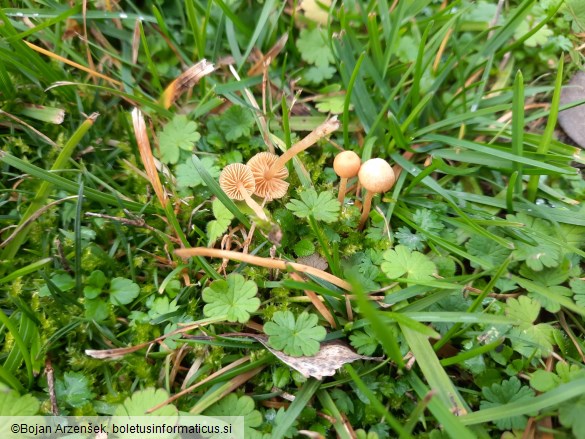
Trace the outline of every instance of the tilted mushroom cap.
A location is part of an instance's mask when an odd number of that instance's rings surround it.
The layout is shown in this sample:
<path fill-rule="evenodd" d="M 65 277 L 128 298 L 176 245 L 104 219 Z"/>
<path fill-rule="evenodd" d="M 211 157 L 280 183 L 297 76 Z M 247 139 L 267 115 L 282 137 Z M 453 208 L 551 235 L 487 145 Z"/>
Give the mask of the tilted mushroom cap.
<path fill-rule="evenodd" d="M 266 174 L 272 165 L 279 157 L 273 153 L 263 152 L 256 155 L 249 160 L 247 165 L 252 171 L 256 186 L 255 190 L 255 194 L 260 197 L 268 199 L 268 200 L 282 198 L 287 192 L 289 184 L 285 181 L 289 174 L 287 168 L 283 167 L 276 172 L 273 177 L 267 179 Z"/>
<path fill-rule="evenodd" d="M 361 185 L 368 191 L 375 193 L 382 193 L 388 191 L 393 185 L 395 181 L 395 176 L 392 167 L 384 160 L 380 158 L 375 158 L 369 160 L 362 164 L 358 175 Z"/>
<path fill-rule="evenodd" d="M 219 177 L 219 184 L 222 189 L 230 199 L 241 200 L 245 199 L 240 189 L 242 188 L 250 195 L 255 191 L 255 183 L 254 176 L 251 169 L 247 166 L 239 163 L 235 163 L 226 166 L 222 171 Z"/>
<path fill-rule="evenodd" d="M 344 151 L 336 155 L 334 160 L 333 167 L 336 174 L 342 178 L 350 178 L 354 177 L 358 174 L 361 164 L 361 159 L 355 152 L 351 151 Z"/>

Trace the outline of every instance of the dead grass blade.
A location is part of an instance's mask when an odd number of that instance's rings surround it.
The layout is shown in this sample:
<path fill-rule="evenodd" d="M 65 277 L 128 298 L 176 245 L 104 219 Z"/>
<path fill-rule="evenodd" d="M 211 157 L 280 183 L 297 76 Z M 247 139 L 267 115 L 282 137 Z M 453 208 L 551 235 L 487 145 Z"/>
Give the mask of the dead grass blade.
<path fill-rule="evenodd" d="M 347 291 L 351 291 L 351 284 L 327 272 L 305 265 L 297 263 L 255 256 L 232 251 L 222 250 L 203 247 L 196 247 L 198 248 L 180 249 L 175 250 L 175 254 L 183 258 L 197 256 L 201 256 L 219 258 L 225 258 L 248 263 L 259 266 L 286 271 L 290 268 L 296 271 L 312 275 L 331 283 Z"/>
<path fill-rule="evenodd" d="M 188 69 L 171 82 L 164 91 L 161 97 L 161 102 L 165 109 L 167 109 L 184 93 L 189 90 L 195 85 L 204 77 L 212 73 L 215 69 L 214 65 L 205 59 L 203 59 Z"/>
<path fill-rule="evenodd" d="M 318 295 L 312 291 L 308 290 L 304 290 L 305 295 L 310 299 L 312 304 L 323 317 L 329 323 L 332 328 L 337 329 L 336 323 L 330 311 L 320 299 Z M 291 273 L 291 278 L 297 281 L 303 282 L 302 277 L 296 273 Z"/>
<path fill-rule="evenodd" d="M 172 396 L 165 401 L 147 410 L 146 413 L 147 414 L 151 413 L 166 405 L 171 403 L 182 396 L 192 392 L 197 388 L 214 379 L 218 377 L 232 369 L 250 360 L 250 356 L 245 356 L 215 372 L 199 382 L 183 390 Z"/>
<path fill-rule="evenodd" d="M 149 140 L 143 115 L 141 111 L 136 107 L 132 112 L 133 125 L 137 143 L 142 161 L 144 165 L 148 178 L 162 206 L 166 208 L 167 200 L 156 167 Z"/>
<path fill-rule="evenodd" d="M 32 49 L 40 53 L 56 60 L 62 62 L 85 72 L 89 74 L 94 77 L 102 79 L 114 85 L 121 86 L 122 83 L 114 79 L 85 66 L 69 60 L 50 51 L 35 45 L 27 41 L 23 42 Z"/>

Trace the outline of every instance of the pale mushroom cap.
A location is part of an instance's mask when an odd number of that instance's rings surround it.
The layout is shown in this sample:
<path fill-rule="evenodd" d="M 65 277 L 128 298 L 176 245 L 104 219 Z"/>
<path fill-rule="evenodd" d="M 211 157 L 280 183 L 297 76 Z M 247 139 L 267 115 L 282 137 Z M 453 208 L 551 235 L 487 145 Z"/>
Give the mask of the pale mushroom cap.
<path fill-rule="evenodd" d="M 358 174 L 361 164 L 361 159 L 355 152 L 351 151 L 344 151 L 336 155 L 334 160 L 333 167 L 336 174 L 342 178 L 350 178 L 354 177 Z"/>
<path fill-rule="evenodd" d="M 392 167 L 384 160 L 380 158 L 375 158 L 369 160 L 362 164 L 358 175 L 360 183 L 368 192 L 381 193 L 385 192 L 391 188 L 395 181 L 395 176 Z"/>
<path fill-rule="evenodd" d="M 230 199 L 243 200 L 244 198 L 241 192 L 240 188 L 243 188 L 250 195 L 255 191 L 255 183 L 254 176 L 251 169 L 247 166 L 239 163 L 235 163 L 226 166 L 222 171 L 219 177 L 219 184 L 222 189 Z"/>
<path fill-rule="evenodd" d="M 252 171 L 256 187 L 254 193 L 259 197 L 269 199 L 267 200 L 282 198 L 287 192 L 289 184 L 285 181 L 289 174 L 285 166 L 277 171 L 273 177 L 268 180 L 265 176 L 273 163 L 279 158 L 277 155 L 267 152 L 262 152 L 254 156 L 248 161 L 247 165 Z"/>

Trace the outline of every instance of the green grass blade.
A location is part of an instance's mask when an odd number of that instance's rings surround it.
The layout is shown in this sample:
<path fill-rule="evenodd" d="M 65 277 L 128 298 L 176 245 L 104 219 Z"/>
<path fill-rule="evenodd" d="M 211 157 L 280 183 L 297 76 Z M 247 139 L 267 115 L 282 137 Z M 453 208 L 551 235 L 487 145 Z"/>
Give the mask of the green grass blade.
<path fill-rule="evenodd" d="M 357 281 L 350 278 L 348 279 L 352 286 L 352 290 L 357 297 L 357 301 L 360 312 L 368 321 L 369 319 L 373 331 L 386 353 L 397 365 L 400 369 L 404 367 L 404 363 L 397 341 L 392 337 L 388 337 L 388 330 L 387 325 L 382 319 L 378 312 L 366 297 L 361 284 Z"/>
<path fill-rule="evenodd" d="M 334 417 L 336 422 L 333 423 L 333 427 L 334 427 L 337 434 L 340 439 L 352 439 L 352 437 L 348 430 L 344 426 L 344 421 L 341 413 L 335 404 L 333 400 L 327 391 L 323 390 L 319 390 L 317 393 L 317 397 L 322 406 Z"/>
<path fill-rule="evenodd" d="M 31 164 L 0 150 L 0 161 L 4 162 L 15 168 L 32 176 L 48 182 L 58 188 L 71 193 L 76 193 L 79 189 L 79 185 L 58 175 L 45 170 Z M 150 206 L 144 206 L 143 204 L 132 201 L 116 196 L 105 194 L 97 190 L 90 188 L 86 188 L 83 195 L 88 199 L 110 205 L 115 206 L 122 206 L 132 211 L 139 212 L 155 213 L 157 210 Z"/>
<path fill-rule="evenodd" d="M 461 418 L 454 415 L 449 409 L 449 405 L 444 403 L 440 398 L 433 397 L 429 402 L 428 406 L 429 410 L 433 415 L 441 424 L 450 437 L 460 439 L 476 439 L 477 435 L 464 426 L 460 420 Z M 422 399 L 428 394 L 429 390 L 418 376 L 413 373 L 409 373 L 408 379 L 418 396 Z"/>
<path fill-rule="evenodd" d="M 540 395 L 529 401 L 523 400 L 502 405 L 497 407 L 481 410 L 459 417 L 460 422 L 466 425 L 472 425 L 496 421 L 501 419 L 528 414 L 553 408 L 571 399 L 585 394 L 585 378 L 581 378 L 561 385 L 554 389 Z"/>
<path fill-rule="evenodd" d="M 564 56 L 561 55 L 558 64 L 554 90 L 549 113 L 545 130 L 541 138 L 537 151 L 538 154 L 547 154 L 550 146 L 557 120 L 559 111 L 560 99 L 563 80 L 564 62 Z M 536 197 L 536 193 L 538 188 L 539 176 L 537 175 L 532 175 L 529 180 L 527 192 L 527 200 L 534 202 Z"/>
<path fill-rule="evenodd" d="M 458 391 L 440 363 L 431 345 L 426 337 L 415 331 L 405 325 L 399 323 L 400 327 L 412 353 L 416 359 L 417 363 L 430 387 L 437 392 L 437 396 L 449 408 L 460 413 L 469 411 L 467 405 L 460 395 Z"/>
<path fill-rule="evenodd" d="M 29 274 L 37 271 L 43 267 L 49 264 L 53 261 L 53 258 L 45 258 L 14 271 L 2 278 L 0 278 L 0 284 L 12 281 L 13 280 L 25 276 Z"/>
<path fill-rule="evenodd" d="M 302 387 L 296 395 L 294 400 L 290 406 L 286 410 L 285 417 L 280 418 L 280 422 L 276 424 L 271 434 L 271 438 L 278 439 L 284 438 L 288 429 L 291 427 L 320 386 L 322 381 L 311 378 L 304 383 Z"/>
<path fill-rule="evenodd" d="M 524 85 L 522 73 L 518 71 L 515 78 L 513 90 L 512 119 L 512 153 L 520 159 L 524 155 L 523 151 L 524 117 Z M 522 193 L 522 178 L 523 170 L 522 163 L 518 161 L 513 163 L 513 168 L 517 175 L 515 189 L 516 194 L 519 195 Z"/>
<path fill-rule="evenodd" d="M 357 61 L 354 68 L 347 87 L 347 91 L 345 97 L 344 102 L 342 119 L 342 123 L 344 142 L 344 146 L 346 150 L 352 150 L 349 139 L 349 109 L 353 91 L 354 85 L 358 77 L 360 68 L 365 56 L 365 52 L 362 52 Z"/>
<path fill-rule="evenodd" d="M 99 114 L 95 113 L 87 118 L 72 135 L 61 150 L 51 169 L 53 171 L 61 170 L 66 166 L 75 148 L 87 132 L 93 125 Z M 43 181 L 34 199 L 31 203 L 22 217 L 19 225 L 23 223 L 35 213 L 40 208 L 44 205 L 49 194 L 52 188 L 52 184 L 47 181 Z M 2 252 L 2 258 L 7 259 L 11 259 L 15 256 L 22 244 L 26 241 L 28 233 L 32 224 L 23 227 L 20 233 L 8 245 Z"/>
<path fill-rule="evenodd" d="M 32 363 L 29 351 L 19 331 L 14 324 L 14 322 L 8 317 L 6 315 L 4 311 L 0 309 L 0 321 L 10 332 L 13 338 L 16 345 L 15 348 L 19 350 L 22 357 L 25 363 L 27 372 L 28 380 L 28 386 L 30 387 L 33 382 L 33 370 Z"/>

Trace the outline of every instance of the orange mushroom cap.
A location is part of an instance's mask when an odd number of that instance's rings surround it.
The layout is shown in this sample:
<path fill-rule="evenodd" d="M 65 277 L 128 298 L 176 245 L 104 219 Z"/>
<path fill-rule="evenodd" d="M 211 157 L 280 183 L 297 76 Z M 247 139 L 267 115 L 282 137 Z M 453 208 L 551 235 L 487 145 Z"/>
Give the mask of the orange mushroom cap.
<path fill-rule="evenodd" d="M 287 192 L 289 184 L 285 181 L 289 174 L 287 168 L 283 167 L 276 172 L 272 178 L 265 178 L 272 164 L 278 160 L 279 156 L 268 152 L 262 152 L 254 156 L 248 161 L 247 165 L 252 171 L 256 187 L 254 193 L 259 197 L 269 199 L 267 200 L 282 198 Z"/>
<path fill-rule="evenodd" d="M 234 163 L 226 166 L 222 171 L 219 177 L 219 184 L 222 189 L 230 199 L 241 200 L 245 198 L 241 191 L 241 187 L 250 195 L 254 193 L 255 189 L 255 180 L 252 171 L 248 166 L 238 163 Z"/>
<path fill-rule="evenodd" d="M 344 151 L 336 155 L 334 160 L 333 167 L 335 172 L 339 177 L 344 178 L 350 178 L 355 177 L 358 173 L 361 166 L 361 159 L 355 152 L 351 151 Z"/>

